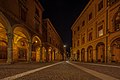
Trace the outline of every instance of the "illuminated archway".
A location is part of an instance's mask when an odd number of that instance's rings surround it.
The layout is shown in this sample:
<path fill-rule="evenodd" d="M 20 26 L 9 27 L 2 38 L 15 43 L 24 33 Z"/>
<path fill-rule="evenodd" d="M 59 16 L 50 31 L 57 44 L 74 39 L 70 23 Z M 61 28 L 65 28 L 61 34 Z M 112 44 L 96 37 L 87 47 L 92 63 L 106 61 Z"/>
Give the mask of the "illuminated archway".
<path fill-rule="evenodd" d="M 89 62 L 93 62 L 93 47 L 91 46 L 90 45 L 87 49 L 87 61 Z"/>
<path fill-rule="evenodd" d="M 12 29 L 10 24 L 8 20 L 2 12 L 0 10 L 0 61 L 3 61 L 1 62 L 6 61 L 4 62 L 8 61 L 6 62 L 11 63 L 12 61 L 12 56 L 11 58 L 12 54 L 12 44 L 11 46 L 12 42 Z"/>
<path fill-rule="evenodd" d="M 29 43 L 28 42 L 30 38 L 29 34 L 26 29 L 25 29 L 19 26 L 23 26 L 21 25 L 20 25 L 16 27 L 15 28 L 13 32 L 14 32 L 14 38 L 13 51 L 13 57 L 14 61 L 27 61 L 29 57 Z"/>
<path fill-rule="evenodd" d="M 2 61 L 6 61 L 7 59 L 7 38 L 6 33 L 7 35 L 5 28 L 1 22 L 0 24 L 0 58 Z"/>
<path fill-rule="evenodd" d="M 96 58 L 97 62 L 105 62 L 105 47 L 104 43 L 101 42 L 97 44 L 96 49 Z"/>
<path fill-rule="evenodd" d="M 40 62 L 41 59 L 42 61 L 42 51 L 39 50 L 42 50 L 42 47 L 40 38 L 38 36 L 34 36 L 32 40 L 32 61 Z"/>
<path fill-rule="evenodd" d="M 120 62 L 120 37 L 116 39 L 111 43 L 111 58 L 112 62 Z"/>

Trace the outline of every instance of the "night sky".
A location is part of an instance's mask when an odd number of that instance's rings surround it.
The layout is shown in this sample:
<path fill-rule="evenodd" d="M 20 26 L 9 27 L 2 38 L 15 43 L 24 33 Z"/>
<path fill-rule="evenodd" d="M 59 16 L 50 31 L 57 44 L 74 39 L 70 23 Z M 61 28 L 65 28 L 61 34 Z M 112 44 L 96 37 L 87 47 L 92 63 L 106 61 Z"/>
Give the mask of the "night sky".
<path fill-rule="evenodd" d="M 67 51 L 69 51 L 69 49 L 71 46 L 72 40 L 71 35 L 72 37 L 71 27 L 74 22 L 80 14 L 82 10 L 83 10 L 85 6 L 88 2 L 90 0 L 39 0 L 41 3 L 45 11 L 43 13 L 43 18 L 49 18 L 56 30 L 60 36 L 64 44 L 67 45 Z"/>

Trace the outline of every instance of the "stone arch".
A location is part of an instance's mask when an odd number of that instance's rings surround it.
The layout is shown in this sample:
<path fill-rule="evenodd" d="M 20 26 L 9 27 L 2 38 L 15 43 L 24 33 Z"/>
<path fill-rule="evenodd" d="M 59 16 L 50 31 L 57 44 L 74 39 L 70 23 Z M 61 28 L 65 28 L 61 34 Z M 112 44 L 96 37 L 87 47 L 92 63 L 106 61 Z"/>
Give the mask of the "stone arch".
<path fill-rule="evenodd" d="M 10 37 L 12 41 L 12 36 L 11 37 L 12 33 L 12 29 L 10 24 L 8 20 L 0 10 L 0 54 L 1 58 L 0 56 L 0 62 L 3 61 L 1 62 L 6 61 L 4 62 L 8 61 L 9 63 L 8 59 L 9 59 L 11 63 L 12 58 L 11 60 L 12 51 L 12 45 L 11 47 L 12 42 L 11 43 L 9 39 Z M 10 42 L 9 44 L 7 43 Z M 11 51 L 9 51 L 10 49 Z M 8 49 L 9 47 L 9 50 Z"/>
<path fill-rule="evenodd" d="M 12 33 L 12 29 L 9 21 L 8 20 L 0 10 L 0 23 L 4 26 L 4 30 L 5 29 L 7 33 Z"/>
<path fill-rule="evenodd" d="M 85 62 L 85 48 L 82 48 L 81 51 L 81 62 Z"/>
<path fill-rule="evenodd" d="M 28 31 L 27 32 L 26 28 L 23 28 L 26 26 L 20 25 L 15 25 L 13 30 L 14 36 L 13 40 L 14 39 L 13 43 L 14 41 L 13 46 L 13 57 L 14 61 L 28 61 L 29 59 L 30 54 L 29 51 L 29 45 L 30 35 Z"/>
<path fill-rule="evenodd" d="M 42 53 L 41 49 L 42 51 L 42 46 L 41 39 L 37 36 L 33 36 L 32 41 L 32 61 L 40 62 L 38 61 L 42 60 Z"/>
<path fill-rule="evenodd" d="M 114 39 L 111 44 L 110 46 L 111 48 L 111 61 L 114 62 L 120 62 L 120 37 L 115 39 Z"/>
<path fill-rule="evenodd" d="M 93 62 L 93 47 L 91 46 L 90 45 L 87 49 L 87 62 Z"/>
<path fill-rule="evenodd" d="M 105 44 L 103 42 L 99 42 L 96 46 L 96 58 L 97 62 L 105 62 Z"/>

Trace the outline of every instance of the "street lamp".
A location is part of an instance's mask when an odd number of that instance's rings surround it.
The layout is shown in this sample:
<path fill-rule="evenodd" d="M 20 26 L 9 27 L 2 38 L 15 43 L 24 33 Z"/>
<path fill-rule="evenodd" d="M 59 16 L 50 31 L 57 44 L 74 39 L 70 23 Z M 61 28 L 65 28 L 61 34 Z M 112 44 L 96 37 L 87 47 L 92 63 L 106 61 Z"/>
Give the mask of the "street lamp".
<path fill-rule="evenodd" d="M 63 45 L 64 48 L 66 48 L 66 45 Z"/>
<path fill-rule="evenodd" d="M 64 49 L 63 59 L 65 60 L 66 58 L 66 45 L 63 45 Z"/>

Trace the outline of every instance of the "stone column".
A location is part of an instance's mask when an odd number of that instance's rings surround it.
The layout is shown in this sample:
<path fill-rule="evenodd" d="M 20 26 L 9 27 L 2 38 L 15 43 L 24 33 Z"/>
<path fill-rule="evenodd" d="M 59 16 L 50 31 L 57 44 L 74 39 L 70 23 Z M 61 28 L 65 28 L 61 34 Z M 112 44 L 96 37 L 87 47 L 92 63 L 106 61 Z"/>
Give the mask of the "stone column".
<path fill-rule="evenodd" d="M 32 41 L 30 39 L 28 43 L 29 43 L 29 53 L 27 55 L 27 61 L 30 62 L 31 62 L 32 50 Z"/>
<path fill-rule="evenodd" d="M 56 51 L 54 49 L 54 61 L 56 61 Z"/>
<path fill-rule="evenodd" d="M 87 62 L 88 53 L 86 49 L 85 52 L 85 62 Z"/>
<path fill-rule="evenodd" d="M 43 56 L 42 51 L 42 44 L 40 44 L 40 62 L 42 62 L 42 54 Z"/>
<path fill-rule="evenodd" d="M 96 50 L 97 49 L 93 48 L 93 62 L 97 62 L 96 55 Z"/>
<path fill-rule="evenodd" d="M 52 51 L 52 49 L 50 53 L 51 57 L 51 62 L 52 60 L 53 55 L 51 54 L 53 54 Z"/>
<path fill-rule="evenodd" d="M 107 53 L 108 53 L 107 57 L 109 57 L 107 59 L 109 60 L 107 60 L 109 64 L 110 62 L 111 64 L 111 49 L 110 45 L 108 45 L 108 49 Z"/>
<path fill-rule="evenodd" d="M 46 48 L 46 62 L 50 61 L 49 60 L 48 48 Z"/>
<path fill-rule="evenodd" d="M 7 35 L 8 39 L 8 43 L 7 54 L 7 63 L 10 64 L 13 62 L 13 44 L 12 46 L 13 42 L 13 34 L 12 33 L 8 33 Z"/>

